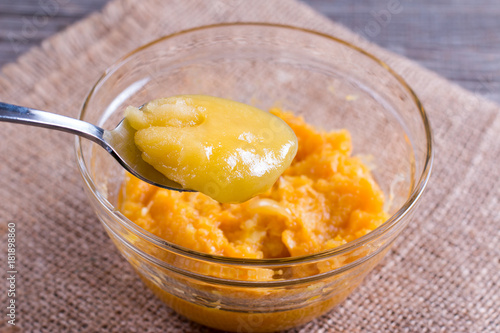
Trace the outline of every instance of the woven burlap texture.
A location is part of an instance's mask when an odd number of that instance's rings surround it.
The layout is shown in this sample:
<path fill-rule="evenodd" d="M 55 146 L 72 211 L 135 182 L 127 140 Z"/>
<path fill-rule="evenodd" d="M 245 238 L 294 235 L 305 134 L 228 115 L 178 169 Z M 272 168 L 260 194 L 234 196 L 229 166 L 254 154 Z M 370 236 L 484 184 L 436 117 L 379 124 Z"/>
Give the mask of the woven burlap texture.
<path fill-rule="evenodd" d="M 105 68 L 115 60 L 136 47 L 160 36 L 191 27 L 219 22 L 242 21 L 258 21 L 291 24 L 326 32 L 361 46 L 390 64 L 416 91 L 428 112 L 435 135 L 435 163 L 431 182 L 414 219 L 384 260 L 343 304 L 324 316 L 292 332 L 500 332 L 500 219 L 499 215 L 500 161 L 500 107 L 458 87 L 411 62 L 371 44 L 339 25 L 328 20 L 304 5 L 291 0 L 253 1 L 115 0 L 102 11 L 72 26 L 21 57 L 17 63 L 5 66 L 0 77 L 0 100 L 76 117 L 86 94 Z M 114 247 L 89 206 L 75 162 L 72 136 L 54 131 L 0 123 L 0 238 L 2 277 L 6 274 L 7 222 L 15 222 L 17 227 L 17 324 L 13 331 L 46 332 L 84 331 L 91 332 L 205 332 L 211 331 L 177 315 L 153 296 Z M 0 308 L 6 309 L 7 295 L 4 282 L 0 291 Z M 6 322 L 6 311 L 2 309 L 0 331 L 12 330 Z"/>

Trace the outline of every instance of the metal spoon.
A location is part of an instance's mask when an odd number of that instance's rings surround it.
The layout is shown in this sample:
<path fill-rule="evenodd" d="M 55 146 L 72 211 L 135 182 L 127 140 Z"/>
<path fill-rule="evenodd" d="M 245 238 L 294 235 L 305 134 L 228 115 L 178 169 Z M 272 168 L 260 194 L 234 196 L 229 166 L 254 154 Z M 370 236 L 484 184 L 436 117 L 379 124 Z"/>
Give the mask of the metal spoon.
<path fill-rule="evenodd" d="M 126 119 L 122 120 L 115 129 L 109 131 L 87 122 L 64 116 L 34 109 L 0 102 L 0 121 L 16 123 L 52 129 L 70 133 L 86 138 L 96 143 L 105 149 L 109 153 L 130 173 L 142 180 L 156 186 L 173 190 L 182 191 L 192 191 L 182 188 L 181 185 L 169 179 L 149 164 L 144 161 L 141 156 L 141 152 L 136 146 L 134 140 L 135 129 L 131 127 Z"/>

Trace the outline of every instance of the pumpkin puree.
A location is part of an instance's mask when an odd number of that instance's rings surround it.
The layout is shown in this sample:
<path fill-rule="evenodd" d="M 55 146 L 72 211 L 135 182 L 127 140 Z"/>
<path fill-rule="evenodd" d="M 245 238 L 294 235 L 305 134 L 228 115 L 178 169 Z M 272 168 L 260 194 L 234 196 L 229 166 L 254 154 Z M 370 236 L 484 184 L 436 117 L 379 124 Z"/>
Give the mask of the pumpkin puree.
<path fill-rule="evenodd" d="M 282 119 L 292 128 L 298 138 L 298 151 L 292 163 L 269 190 L 245 202 L 238 204 L 220 203 L 202 193 L 179 192 L 158 188 L 127 174 L 120 196 L 119 209 L 128 218 L 144 229 L 165 240 L 193 250 L 215 255 L 244 258 L 279 258 L 312 254 L 339 246 L 364 235 L 382 224 L 389 216 L 383 211 L 384 195 L 374 180 L 368 167 L 357 156 L 351 156 L 352 146 L 349 132 L 345 130 L 326 132 L 316 130 L 301 118 L 275 108 L 269 111 Z"/>

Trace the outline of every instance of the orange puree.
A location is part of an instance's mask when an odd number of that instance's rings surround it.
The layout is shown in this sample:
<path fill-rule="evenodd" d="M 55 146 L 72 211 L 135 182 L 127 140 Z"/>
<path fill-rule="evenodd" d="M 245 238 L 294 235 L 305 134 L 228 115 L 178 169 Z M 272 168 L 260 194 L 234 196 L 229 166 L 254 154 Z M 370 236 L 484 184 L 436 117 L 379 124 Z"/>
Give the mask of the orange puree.
<path fill-rule="evenodd" d="M 269 190 L 241 204 L 222 204 L 201 193 L 184 193 L 157 188 L 130 176 L 126 177 L 120 199 L 119 208 L 125 216 L 146 230 L 168 241 L 193 250 L 216 255 L 246 258 L 276 258 L 312 254 L 336 247 L 364 235 L 382 224 L 388 216 L 383 210 L 384 195 L 373 179 L 369 168 L 363 164 L 360 158 L 351 155 L 351 139 L 348 131 L 321 132 L 309 125 L 301 118 L 277 109 L 271 109 L 271 113 L 283 119 L 294 131 L 298 139 L 298 151 L 292 163 Z"/>

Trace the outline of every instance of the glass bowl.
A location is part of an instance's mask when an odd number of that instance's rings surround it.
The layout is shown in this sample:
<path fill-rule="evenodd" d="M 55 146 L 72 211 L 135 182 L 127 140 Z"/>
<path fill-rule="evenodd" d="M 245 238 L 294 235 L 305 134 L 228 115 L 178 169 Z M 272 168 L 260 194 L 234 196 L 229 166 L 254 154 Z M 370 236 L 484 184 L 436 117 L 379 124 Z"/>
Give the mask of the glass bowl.
<path fill-rule="evenodd" d="M 346 42 L 325 34 L 289 26 L 265 24 L 242 23 L 205 26 L 173 34 L 141 47 L 120 60 L 106 71 L 90 92 L 82 108 L 79 118 L 111 130 L 121 120 L 126 105 L 139 105 L 157 98 L 182 94 L 203 94 L 227 98 L 266 109 L 277 105 L 305 118 L 307 122 L 325 130 L 348 128 L 352 136 L 354 154 L 370 158 L 374 176 L 386 196 L 386 210 L 391 216 L 384 224 L 364 236 L 337 248 L 312 255 L 279 259 L 238 259 L 204 254 L 169 243 L 140 228 L 121 214 L 116 208 L 124 173 L 120 165 L 102 149 L 86 140 L 77 139 L 76 150 L 78 163 L 92 207 L 112 240 L 149 288 L 172 309 L 192 320 L 211 327 L 232 331 L 276 331 L 303 324 L 325 313 L 344 300 L 383 257 L 395 239 L 409 222 L 430 175 L 432 160 L 431 132 L 425 112 L 416 96 L 406 83 L 384 63 L 366 52 Z"/>

